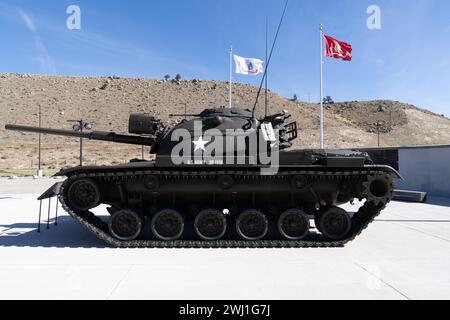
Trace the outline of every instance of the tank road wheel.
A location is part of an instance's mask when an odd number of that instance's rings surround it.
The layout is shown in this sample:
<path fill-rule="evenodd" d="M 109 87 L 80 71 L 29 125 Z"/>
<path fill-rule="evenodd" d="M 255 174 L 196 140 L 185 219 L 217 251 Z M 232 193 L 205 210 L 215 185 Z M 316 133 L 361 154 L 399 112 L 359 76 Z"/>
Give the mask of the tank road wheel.
<path fill-rule="evenodd" d="M 392 199 L 393 193 L 393 182 L 391 176 L 387 174 L 379 173 L 377 174 L 372 174 L 367 177 L 367 181 L 363 183 L 363 195 L 369 200 L 367 201 L 374 202 L 376 206 L 381 203 L 385 205 Z"/>
<path fill-rule="evenodd" d="M 100 190 L 97 184 L 93 180 L 89 179 L 81 179 L 73 181 L 69 187 L 67 193 L 67 197 L 71 207 L 77 210 L 82 211 L 87 211 L 96 207 L 100 204 Z"/>
<path fill-rule="evenodd" d="M 266 216 L 261 212 L 257 210 L 252 209 L 241 213 L 236 222 L 236 228 L 238 233 L 243 239 L 251 241 L 259 240 L 265 237 L 268 231 L 268 221 Z"/>
<path fill-rule="evenodd" d="M 309 216 L 301 210 L 297 209 L 288 210 L 281 215 L 278 221 L 278 229 L 281 235 L 285 238 L 289 240 L 300 240 L 304 238 L 309 234 L 310 224 Z"/>
<path fill-rule="evenodd" d="M 221 211 L 212 209 L 208 209 L 199 213 L 196 218 L 194 223 L 195 231 L 200 238 L 207 241 L 218 240 L 224 236 L 226 232 L 227 222 L 225 217 Z"/>
<path fill-rule="evenodd" d="M 154 216 L 152 220 L 151 227 L 153 234 L 160 240 L 166 241 L 170 241 L 177 240 L 182 234 L 184 230 L 184 220 L 181 214 L 174 210 L 168 209 L 161 211 Z"/>
<path fill-rule="evenodd" d="M 124 241 L 131 241 L 137 239 L 141 233 L 143 228 L 143 222 L 140 216 L 135 212 L 131 210 L 119 210 L 112 215 L 109 221 L 108 225 L 110 233 L 117 239 Z"/>
<path fill-rule="evenodd" d="M 331 240 L 336 240 L 334 241 L 343 240 L 347 236 L 351 229 L 351 219 L 348 213 L 344 210 L 338 207 L 333 207 L 321 213 L 320 213 L 316 221 L 318 222 L 318 228 L 322 233 L 326 237 Z"/>

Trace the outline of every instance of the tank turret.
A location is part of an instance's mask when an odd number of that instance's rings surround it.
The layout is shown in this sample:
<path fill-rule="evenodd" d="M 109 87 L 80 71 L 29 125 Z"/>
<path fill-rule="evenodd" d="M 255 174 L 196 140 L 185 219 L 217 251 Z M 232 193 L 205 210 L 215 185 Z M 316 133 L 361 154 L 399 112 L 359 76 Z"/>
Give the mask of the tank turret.
<path fill-rule="evenodd" d="M 262 136 L 269 142 L 276 143 L 280 150 L 286 149 L 292 146 L 291 141 L 297 138 L 297 123 L 285 124 L 285 120 L 290 118 L 289 114 L 285 112 L 259 119 L 253 118 L 251 110 L 218 108 L 216 109 L 207 109 L 196 115 L 190 115 L 192 120 L 184 120 L 180 123 L 168 128 L 163 125 L 161 121 L 147 114 L 130 114 L 128 128 L 129 134 L 120 134 L 113 132 L 78 132 L 67 130 L 34 127 L 18 125 L 6 125 L 5 129 L 15 131 L 37 133 L 69 137 L 82 138 L 92 140 L 105 141 L 126 144 L 151 146 L 151 154 L 170 155 L 173 148 L 177 141 L 173 141 L 171 135 L 178 130 L 185 130 L 190 132 L 192 139 L 195 129 L 195 124 L 200 123 L 202 133 L 215 129 L 218 135 L 225 135 L 228 131 L 235 130 L 239 130 L 248 135 L 261 132 Z"/>

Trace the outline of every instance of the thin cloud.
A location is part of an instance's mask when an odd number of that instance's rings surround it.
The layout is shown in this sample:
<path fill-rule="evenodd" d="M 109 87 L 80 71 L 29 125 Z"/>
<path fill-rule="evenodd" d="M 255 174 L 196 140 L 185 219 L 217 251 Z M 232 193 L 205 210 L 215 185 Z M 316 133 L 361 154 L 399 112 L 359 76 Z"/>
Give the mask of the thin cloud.
<path fill-rule="evenodd" d="M 23 11 L 22 9 L 18 9 L 18 12 L 21 19 L 24 24 L 31 32 L 36 33 L 36 31 L 37 31 L 34 23 L 28 14 Z"/>
<path fill-rule="evenodd" d="M 38 30 L 50 32 L 54 35 L 60 37 L 62 41 L 71 41 L 75 40 L 85 45 L 93 52 L 103 52 L 109 55 L 114 55 L 122 57 L 129 57 L 131 66 L 138 70 L 142 70 L 144 66 L 153 69 L 156 74 L 168 72 L 164 65 L 171 66 L 173 70 L 182 68 L 189 72 L 195 74 L 200 78 L 209 78 L 211 73 L 210 69 L 201 64 L 191 63 L 151 50 L 122 40 L 118 40 L 101 34 L 84 30 L 81 32 L 68 32 L 52 21 L 46 20 L 42 20 L 37 24 L 27 12 L 21 8 L 6 5 L 0 1 L 0 15 L 6 19 L 11 19 L 14 15 L 18 15 L 20 19 L 14 19 L 15 22 L 19 22 L 37 37 L 35 41 L 36 47 L 42 47 L 43 43 L 41 39 L 38 35 Z M 56 73 L 55 65 L 46 50 L 35 59 L 47 73 Z M 117 68 L 116 64 L 112 66 L 104 64 L 104 68 Z M 67 61 L 60 61 L 59 65 L 68 65 Z M 134 70 L 130 75 L 135 74 Z M 141 73 L 137 75 L 143 76 Z"/>
<path fill-rule="evenodd" d="M 56 68 L 54 63 L 48 52 L 48 51 L 44 43 L 40 37 L 35 24 L 31 17 L 23 10 L 19 8 L 17 11 L 21 20 L 26 28 L 33 33 L 34 39 L 34 43 L 38 54 L 36 58 L 37 62 L 38 62 L 45 73 L 50 74 L 56 74 Z"/>

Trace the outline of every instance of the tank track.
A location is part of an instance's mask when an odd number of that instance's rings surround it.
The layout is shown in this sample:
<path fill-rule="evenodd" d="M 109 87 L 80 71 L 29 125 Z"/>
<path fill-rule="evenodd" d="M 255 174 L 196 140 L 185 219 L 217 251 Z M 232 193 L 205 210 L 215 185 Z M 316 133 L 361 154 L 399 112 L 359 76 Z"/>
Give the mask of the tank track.
<path fill-rule="evenodd" d="M 90 212 L 76 212 L 67 205 L 64 196 L 64 188 L 71 179 L 78 178 L 105 178 L 117 181 L 128 179 L 135 179 L 141 176 L 150 175 L 163 175 L 167 178 L 178 179 L 182 176 L 197 176 L 214 178 L 222 174 L 232 174 L 257 179 L 264 179 L 257 172 L 243 171 L 227 172 L 221 171 L 195 172 L 169 171 L 141 171 L 109 173 L 89 173 L 70 176 L 63 185 L 60 191 L 59 200 L 64 208 L 71 216 L 99 239 L 114 247 L 121 248 L 333 248 L 342 247 L 357 238 L 380 213 L 392 197 L 387 197 L 383 200 L 366 198 L 366 203 L 352 216 L 352 228 L 346 239 L 339 241 L 329 240 L 320 235 L 311 235 L 308 240 L 291 241 L 287 240 L 263 240 L 255 241 L 233 240 L 204 241 L 198 240 L 182 240 L 170 241 L 148 240 L 121 241 L 114 238 L 109 234 L 107 224 Z M 329 179 L 363 177 L 373 175 L 388 174 L 382 171 L 366 170 L 347 172 L 313 171 L 294 171 L 282 172 L 281 175 L 294 175 L 317 176 L 322 179 Z"/>

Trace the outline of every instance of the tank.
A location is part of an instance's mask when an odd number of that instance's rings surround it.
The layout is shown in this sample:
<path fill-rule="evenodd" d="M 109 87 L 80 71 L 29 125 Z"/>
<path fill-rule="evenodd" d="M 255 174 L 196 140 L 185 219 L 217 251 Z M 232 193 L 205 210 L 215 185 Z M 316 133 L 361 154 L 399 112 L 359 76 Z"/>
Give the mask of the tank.
<path fill-rule="evenodd" d="M 170 248 L 230 248 L 341 247 L 353 240 L 374 220 L 392 199 L 394 181 L 401 178 L 398 172 L 389 166 L 375 165 L 367 153 L 354 150 L 295 150 L 292 146 L 300 131 L 295 122 L 287 123 L 290 116 L 286 111 L 257 119 L 250 110 L 238 109 L 212 108 L 167 127 L 151 115 L 132 114 L 129 121 L 129 134 L 119 134 L 112 132 L 77 132 L 12 125 L 5 126 L 9 130 L 38 133 L 148 146 L 155 157 L 150 161 L 132 160 L 127 164 L 112 166 L 81 166 L 62 169 L 57 175 L 66 177 L 59 191 L 59 199 L 66 211 L 97 237 L 112 246 L 126 248 L 147 247 Z M 363 204 L 352 213 L 342 209 L 342 205 L 359 199 Z M 100 205 L 106 211 L 98 216 L 93 213 L 93 208 L 97 214 Z"/>

